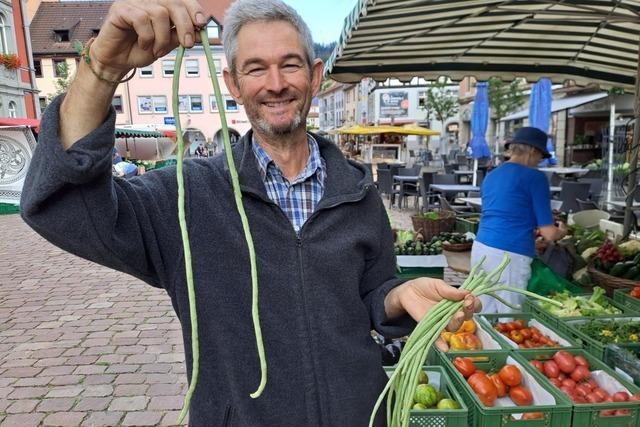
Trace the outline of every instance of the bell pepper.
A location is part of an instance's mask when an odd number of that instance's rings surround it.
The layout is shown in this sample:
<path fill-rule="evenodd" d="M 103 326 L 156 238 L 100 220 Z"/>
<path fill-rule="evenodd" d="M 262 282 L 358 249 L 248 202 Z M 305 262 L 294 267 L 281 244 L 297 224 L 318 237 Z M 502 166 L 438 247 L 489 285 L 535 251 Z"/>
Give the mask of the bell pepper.
<path fill-rule="evenodd" d="M 482 349 L 482 344 L 478 337 L 472 333 L 466 332 L 456 333 L 452 334 L 450 338 L 449 345 L 452 350 L 477 350 Z"/>
<path fill-rule="evenodd" d="M 457 333 L 461 333 L 465 332 L 470 333 L 475 333 L 476 329 L 476 325 L 474 321 L 475 320 L 470 319 L 469 320 L 465 320 L 460 327 L 456 332 Z"/>
<path fill-rule="evenodd" d="M 450 343 L 450 339 L 453 334 L 452 332 L 447 331 L 443 331 L 441 334 L 441 338 L 448 344 Z"/>

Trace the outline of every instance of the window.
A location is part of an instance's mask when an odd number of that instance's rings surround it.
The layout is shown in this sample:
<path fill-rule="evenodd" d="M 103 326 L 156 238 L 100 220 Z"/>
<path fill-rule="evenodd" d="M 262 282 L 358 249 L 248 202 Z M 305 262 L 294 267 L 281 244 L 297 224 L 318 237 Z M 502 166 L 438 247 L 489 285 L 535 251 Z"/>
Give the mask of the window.
<path fill-rule="evenodd" d="M 418 107 L 426 109 L 428 107 L 428 103 L 427 92 L 425 91 L 422 91 L 418 92 Z"/>
<path fill-rule="evenodd" d="M 213 112 L 218 112 L 218 108 L 217 103 L 215 96 L 216 95 L 210 95 L 210 111 Z"/>
<path fill-rule="evenodd" d="M 198 59 L 187 59 L 185 62 L 185 68 L 186 76 L 189 77 L 195 77 L 199 76 L 199 66 Z"/>
<path fill-rule="evenodd" d="M 42 72 L 42 67 L 41 60 L 37 59 L 38 60 L 34 60 L 34 64 L 35 76 L 38 77 L 43 77 Z"/>
<path fill-rule="evenodd" d="M 10 101 L 8 105 L 8 109 L 9 117 L 12 118 L 16 118 L 17 116 L 17 107 L 15 102 L 14 101 Z"/>
<path fill-rule="evenodd" d="M 203 112 L 202 96 L 198 95 L 179 95 L 179 112 L 187 112 L 198 113 Z"/>
<path fill-rule="evenodd" d="M 9 53 L 8 50 L 8 45 L 7 34 L 8 26 L 6 22 L 6 17 L 2 14 L 0 14 L 0 48 L 3 54 L 4 53 Z"/>
<path fill-rule="evenodd" d="M 153 108 L 154 112 L 159 113 L 166 113 L 167 111 L 167 105 L 166 96 L 154 96 L 153 99 Z"/>
<path fill-rule="evenodd" d="M 65 60 L 53 60 L 54 72 L 54 77 L 61 78 L 67 78 L 68 74 L 68 68 Z"/>
<path fill-rule="evenodd" d="M 202 97 L 203 96 L 197 95 L 191 95 L 190 98 L 190 111 L 193 112 L 203 112 Z"/>
<path fill-rule="evenodd" d="M 43 111 L 44 111 L 47 106 L 47 98 L 45 97 L 39 97 L 39 104 L 41 113 Z"/>
<path fill-rule="evenodd" d="M 164 77 L 169 77 L 173 76 L 174 72 L 174 67 L 175 61 L 173 60 L 163 60 L 162 63 L 162 72 Z"/>
<path fill-rule="evenodd" d="M 117 113 L 123 113 L 122 95 L 117 95 L 113 97 L 112 101 L 112 105 Z"/>
<path fill-rule="evenodd" d="M 216 75 L 221 75 L 222 71 L 221 59 L 215 59 L 214 57 L 213 61 L 216 71 Z M 210 78 L 211 76 L 211 75 L 210 71 L 207 66 L 207 74 Z"/>
<path fill-rule="evenodd" d="M 70 40 L 69 30 L 54 30 L 55 36 L 55 41 L 58 42 L 69 42 Z"/>
<path fill-rule="evenodd" d="M 226 98 L 225 101 L 225 111 L 232 112 L 236 112 L 239 110 L 238 105 L 234 99 L 230 98 Z"/>
<path fill-rule="evenodd" d="M 212 20 L 207 25 L 207 35 L 209 39 L 212 39 L 219 38 L 219 27 L 217 23 Z"/>
<path fill-rule="evenodd" d="M 99 31 L 101 30 L 97 29 L 92 29 L 92 35 L 93 37 L 97 37 L 99 35 Z"/>
<path fill-rule="evenodd" d="M 153 77 L 153 67 L 154 66 L 150 65 L 146 67 L 144 67 L 139 69 L 139 73 L 140 77 L 144 78 Z"/>

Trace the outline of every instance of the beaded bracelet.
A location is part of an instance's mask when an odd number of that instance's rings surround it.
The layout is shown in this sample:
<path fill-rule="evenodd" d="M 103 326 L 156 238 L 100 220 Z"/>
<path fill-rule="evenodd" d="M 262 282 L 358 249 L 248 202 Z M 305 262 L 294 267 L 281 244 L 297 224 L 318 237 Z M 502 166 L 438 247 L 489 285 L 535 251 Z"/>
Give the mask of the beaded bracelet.
<path fill-rule="evenodd" d="M 77 50 L 81 57 L 88 66 L 89 70 L 94 74 L 94 76 L 100 80 L 113 85 L 124 83 L 132 79 L 135 75 L 137 68 L 133 67 L 131 74 L 120 80 L 111 80 L 104 77 L 94 70 L 91 64 L 90 51 L 90 47 L 94 41 L 96 37 L 91 37 L 86 43 L 83 48 L 77 40 L 74 44 L 74 48 Z"/>

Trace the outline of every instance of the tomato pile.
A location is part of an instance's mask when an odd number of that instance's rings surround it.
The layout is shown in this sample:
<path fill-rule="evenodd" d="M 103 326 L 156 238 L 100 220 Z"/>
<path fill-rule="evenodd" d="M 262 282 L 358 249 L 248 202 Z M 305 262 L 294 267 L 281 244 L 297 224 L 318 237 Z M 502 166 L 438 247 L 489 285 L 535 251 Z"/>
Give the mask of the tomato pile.
<path fill-rule="evenodd" d="M 520 319 L 513 321 L 496 323 L 494 327 L 499 332 L 506 337 L 517 344 L 519 348 L 557 347 L 561 346 L 558 343 L 558 342 L 541 333 L 539 329 L 534 326 L 527 326 L 524 320 Z"/>
<path fill-rule="evenodd" d="M 575 356 L 566 351 L 558 351 L 547 361 L 534 360 L 529 363 L 544 374 L 552 384 L 565 393 L 576 404 L 589 404 L 634 401 L 640 400 L 640 394 L 632 395 L 625 391 L 619 391 L 610 396 L 606 391 L 599 387 L 598 383 L 592 378 L 588 363 L 584 357 L 579 355 Z M 628 415 L 629 411 L 625 409 L 604 409 L 600 411 L 600 416 L 609 416 Z"/>
<path fill-rule="evenodd" d="M 464 350 L 478 350 L 482 349 L 482 343 L 479 338 L 475 334 L 477 327 L 475 321 L 471 319 L 469 320 L 465 320 L 458 330 L 455 332 L 442 331 L 441 338 L 445 341 L 449 348 L 449 350 L 457 351 Z"/>
<path fill-rule="evenodd" d="M 521 385 L 522 378 L 522 374 L 520 370 L 517 366 L 509 364 L 505 365 L 496 372 L 488 374 L 480 370 L 476 369 L 474 362 L 470 358 L 464 357 L 456 357 L 452 360 L 454 366 L 466 380 L 471 388 L 485 406 L 493 407 L 496 399 L 507 396 L 518 406 L 524 406 L 531 405 L 533 401 L 533 397 L 530 391 L 525 387 Z"/>
<path fill-rule="evenodd" d="M 639 298 L 640 300 L 640 286 L 635 286 L 630 292 L 630 296 L 635 298 Z"/>
<path fill-rule="evenodd" d="M 414 392 L 414 396 L 412 409 L 421 410 L 435 408 L 443 410 L 457 409 L 461 408 L 460 404 L 456 401 L 452 399 L 444 397 L 437 389 L 430 384 L 428 376 L 424 371 L 420 371 L 418 380 L 418 384 Z"/>

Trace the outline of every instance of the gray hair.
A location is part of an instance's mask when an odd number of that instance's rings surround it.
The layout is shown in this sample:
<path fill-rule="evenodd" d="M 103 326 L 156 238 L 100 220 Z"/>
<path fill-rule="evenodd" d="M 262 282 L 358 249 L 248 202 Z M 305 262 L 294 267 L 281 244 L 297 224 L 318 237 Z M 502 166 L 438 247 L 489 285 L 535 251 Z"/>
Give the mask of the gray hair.
<path fill-rule="evenodd" d="M 226 58 L 232 75 L 236 73 L 237 36 L 244 25 L 260 21 L 265 22 L 282 21 L 287 22 L 293 26 L 297 31 L 304 48 L 308 63 L 310 66 L 315 58 L 313 40 L 309 28 L 300 15 L 290 6 L 279 0 L 237 0 L 228 8 L 225 14 L 222 35 L 222 40 Z"/>

